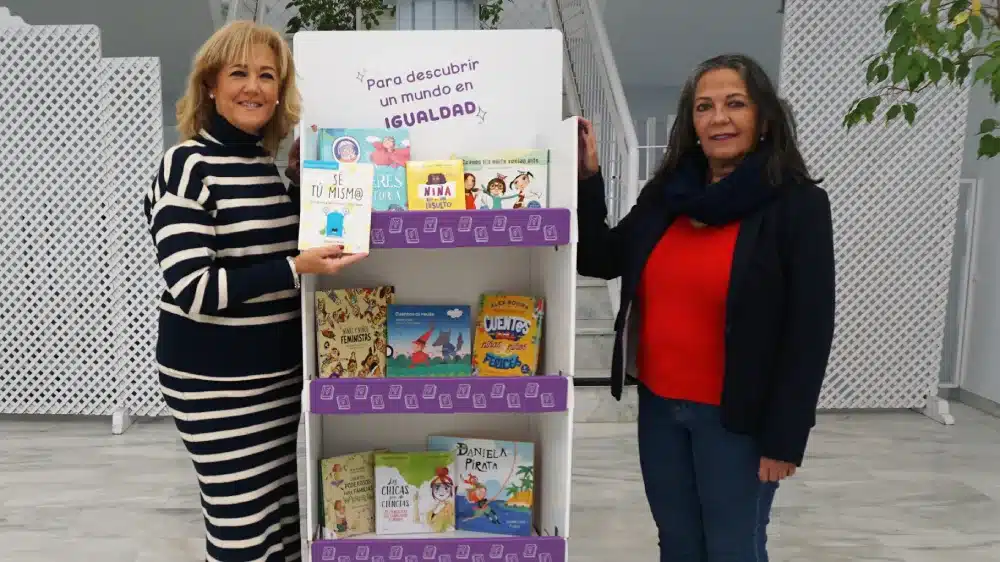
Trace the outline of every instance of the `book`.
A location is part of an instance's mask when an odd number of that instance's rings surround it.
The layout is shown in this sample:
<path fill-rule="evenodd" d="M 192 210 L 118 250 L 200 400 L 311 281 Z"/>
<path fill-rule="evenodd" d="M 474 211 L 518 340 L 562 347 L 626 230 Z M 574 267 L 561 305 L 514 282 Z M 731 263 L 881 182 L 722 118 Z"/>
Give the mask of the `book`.
<path fill-rule="evenodd" d="M 458 187 L 462 185 L 463 169 L 462 160 L 452 159 L 450 160 L 412 161 L 407 162 L 406 167 L 408 208 L 412 210 L 460 210 L 465 209 L 465 202 L 463 194 Z"/>
<path fill-rule="evenodd" d="M 473 349 L 473 376 L 531 376 L 537 374 L 544 308 L 544 299 L 535 297 L 508 295 L 482 295 L 474 336 Z"/>
<path fill-rule="evenodd" d="M 316 291 L 314 296 L 316 329 L 317 374 L 318 378 L 384 378 L 386 374 L 386 358 L 387 344 L 386 323 L 389 305 L 394 302 L 395 290 L 393 286 L 378 286 L 369 288 L 351 288 Z"/>
<path fill-rule="evenodd" d="M 374 451 L 332 457 L 321 460 L 322 500 L 324 529 L 323 535 L 330 538 L 341 538 L 375 532 L 374 459 Z"/>
<path fill-rule="evenodd" d="M 466 209 L 511 209 L 540 208 L 547 207 L 549 153 L 548 149 L 524 149 L 489 153 L 455 156 L 463 161 L 463 178 L 465 205 Z"/>
<path fill-rule="evenodd" d="M 449 451 L 454 454 L 456 488 L 456 529 L 461 530 L 521 536 L 531 536 L 533 529 L 532 520 L 534 504 L 534 444 L 530 442 L 521 442 L 442 436 L 429 436 L 427 450 Z"/>
<path fill-rule="evenodd" d="M 298 246 L 299 250 L 338 244 L 343 245 L 345 253 L 364 253 L 369 252 L 372 204 L 372 184 L 375 168 L 370 164 L 326 162 L 311 160 L 302 162 L 301 177 L 299 237 Z"/>
<path fill-rule="evenodd" d="M 407 209 L 406 164 L 410 158 L 410 143 L 408 129 L 404 128 L 396 129 L 374 128 L 363 129 L 345 128 L 323 128 L 318 130 L 318 160 L 345 163 L 362 163 L 374 165 L 372 208 L 376 211 L 402 211 Z"/>
<path fill-rule="evenodd" d="M 469 305 L 399 305 L 393 304 L 388 307 L 387 330 L 388 345 L 386 362 L 388 377 L 466 377 L 471 375 L 472 365 L 471 349 L 472 311 Z"/>
<path fill-rule="evenodd" d="M 420 452 L 376 452 L 374 459 L 375 496 L 376 514 L 375 521 L 377 535 L 419 533 L 444 533 L 455 529 L 455 505 L 454 462 L 453 453 L 446 451 L 424 451 Z"/>

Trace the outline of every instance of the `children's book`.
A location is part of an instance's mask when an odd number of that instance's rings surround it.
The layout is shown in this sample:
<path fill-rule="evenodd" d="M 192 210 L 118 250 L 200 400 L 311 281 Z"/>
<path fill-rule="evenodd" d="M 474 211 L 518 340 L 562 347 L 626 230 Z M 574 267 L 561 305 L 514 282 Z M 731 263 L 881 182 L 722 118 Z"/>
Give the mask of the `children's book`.
<path fill-rule="evenodd" d="M 394 129 L 375 128 L 369 129 L 335 128 L 324 128 L 318 130 L 318 160 L 345 163 L 362 163 L 374 165 L 372 208 L 377 211 L 401 211 L 407 209 L 406 164 L 410 158 L 410 145 L 408 128 Z"/>
<path fill-rule="evenodd" d="M 305 159 L 302 164 L 301 175 L 301 202 L 298 246 L 300 250 L 338 244 L 344 246 L 345 253 L 364 253 L 369 252 L 372 204 L 372 184 L 375 168 L 370 164 L 326 162 Z"/>
<path fill-rule="evenodd" d="M 547 207 L 549 151 L 545 149 L 525 149 L 470 155 L 455 156 L 463 160 L 465 208 L 470 209 L 511 209 L 540 208 Z"/>
<path fill-rule="evenodd" d="M 471 375 L 472 362 L 470 350 L 471 341 L 472 315 L 471 307 L 465 305 L 445 306 L 423 305 L 389 305 L 388 310 L 387 331 L 388 335 L 387 366 L 388 377 L 466 377 Z"/>
<path fill-rule="evenodd" d="M 474 335 L 472 376 L 529 376 L 537 374 L 544 308 L 543 298 L 508 295 L 482 295 L 480 303 L 480 309 Z"/>
<path fill-rule="evenodd" d="M 454 455 L 447 451 L 427 451 L 423 452 L 377 452 L 374 459 L 375 475 L 376 534 L 444 533 L 455 529 L 455 508 Z"/>
<path fill-rule="evenodd" d="M 459 186 L 462 185 L 463 169 L 462 161 L 457 159 L 450 160 L 418 161 L 408 161 L 406 167 L 408 208 L 412 210 L 460 210 L 465 209 L 465 199 Z"/>
<path fill-rule="evenodd" d="M 461 530 L 523 536 L 530 536 L 532 532 L 532 517 L 534 502 L 534 444 L 530 442 L 518 442 L 442 436 L 429 436 L 427 450 L 450 451 L 455 455 L 456 500 L 456 529 Z"/>
<path fill-rule="evenodd" d="M 321 467 L 323 518 L 324 524 L 323 535 L 330 538 L 341 538 L 375 532 L 374 459 L 374 451 L 360 453 L 344 455 L 320 460 Z"/>
<path fill-rule="evenodd" d="M 386 358 L 387 342 L 386 323 L 389 305 L 394 302 L 395 294 L 393 286 L 378 286 L 369 288 L 352 288 L 316 291 L 315 296 L 318 378 L 382 378 L 386 376 Z"/>

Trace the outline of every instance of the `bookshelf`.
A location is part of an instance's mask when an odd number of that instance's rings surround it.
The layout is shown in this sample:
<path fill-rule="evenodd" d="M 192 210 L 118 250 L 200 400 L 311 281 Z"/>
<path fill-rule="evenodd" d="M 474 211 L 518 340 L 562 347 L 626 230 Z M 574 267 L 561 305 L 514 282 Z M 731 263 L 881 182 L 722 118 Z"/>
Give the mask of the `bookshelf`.
<path fill-rule="evenodd" d="M 476 111 L 408 125 L 412 160 L 442 159 L 459 152 L 502 150 L 510 148 L 546 148 L 550 151 L 548 209 L 373 212 L 370 257 L 333 277 L 303 276 L 302 291 L 306 427 L 307 555 L 312 561 L 566 562 L 570 507 L 575 315 L 577 120 L 562 120 L 562 34 L 555 30 L 514 30 L 510 31 L 429 31 L 301 32 L 293 42 L 304 106 L 302 127 L 381 127 L 395 116 L 447 107 L 476 107 Z M 428 436 L 440 434 L 533 442 L 535 446 L 535 503 L 532 536 L 510 536 L 460 531 L 430 535 L 362 536 L 329 540 L 321 538 L 321 458 L 379 448 L 401 451 L 423 450 Z M 393 284 L 396 304 L 468 304 L 475 310 L 481 294 L 501 292 L 546 298 L 539 376 L 444 378 L 316 379 L 315 290 Z M 465 83 L 464 92 L 401 104 L 407 92 Z M 406 78 L 417 69 L 436 77 L 415 85 Z M 446 75 L 437 70 L 457 66 L 472 70 Z M 303 134 L 303 155 L 312 150 Z"/>

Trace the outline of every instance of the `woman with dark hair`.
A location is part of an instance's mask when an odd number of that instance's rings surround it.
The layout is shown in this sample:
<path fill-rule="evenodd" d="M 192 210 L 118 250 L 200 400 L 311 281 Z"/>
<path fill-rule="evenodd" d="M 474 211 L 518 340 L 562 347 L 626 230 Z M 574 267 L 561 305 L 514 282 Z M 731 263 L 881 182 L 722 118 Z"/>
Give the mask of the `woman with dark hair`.
<path fill-rule="evenodd" d="M 702 62 L 683 88 L 664 161 L 628 214 L 610 229 L 592 124 L 580 119 L 578 273 L 605 279 L 622 278 L 612 366 L 612 394 L 619 400 L 626 376 L 638 380 L 639 402 L 638 438 L 641 469 L 649 504 L 658 529 L 662 562 L 766 562 L 766 527 L 777 484 L 801 466 L 829 356 L 834 328 L 835 282 L 831 210 L 827 194 L 810 175 L 797 146 L 792 118 L 763 69 L 746 55 L 724 55 Z"/>

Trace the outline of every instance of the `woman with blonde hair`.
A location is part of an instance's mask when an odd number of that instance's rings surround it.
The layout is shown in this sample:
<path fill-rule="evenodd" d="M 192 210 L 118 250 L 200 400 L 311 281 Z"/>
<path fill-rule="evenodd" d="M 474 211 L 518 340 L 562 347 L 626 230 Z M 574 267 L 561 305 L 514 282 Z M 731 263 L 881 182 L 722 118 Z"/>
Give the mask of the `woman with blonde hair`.
<path fill-rule="evenodd" d="M 296 452 L 302 393 L 299 273 L 334 274 L 365 255 L 345 255 L 338 246 L 297 253 L 298 187 L 283 184 L 273 160 L 279 144 L 298 122 L 300 107 L 293 62 L 287 44 L 275 30 L 248 22 L 234 22 L 217 31 L 197 52 L 185 95 L 176 105 L 181 141 L 166 151 L 143 206 L 166 286 L 159 303 L 159 330 L 156 355 L 162 392 L 198 474 L 206 532 L 206 559 L 223 562 L 299 560 L 301 554 Z"/>

